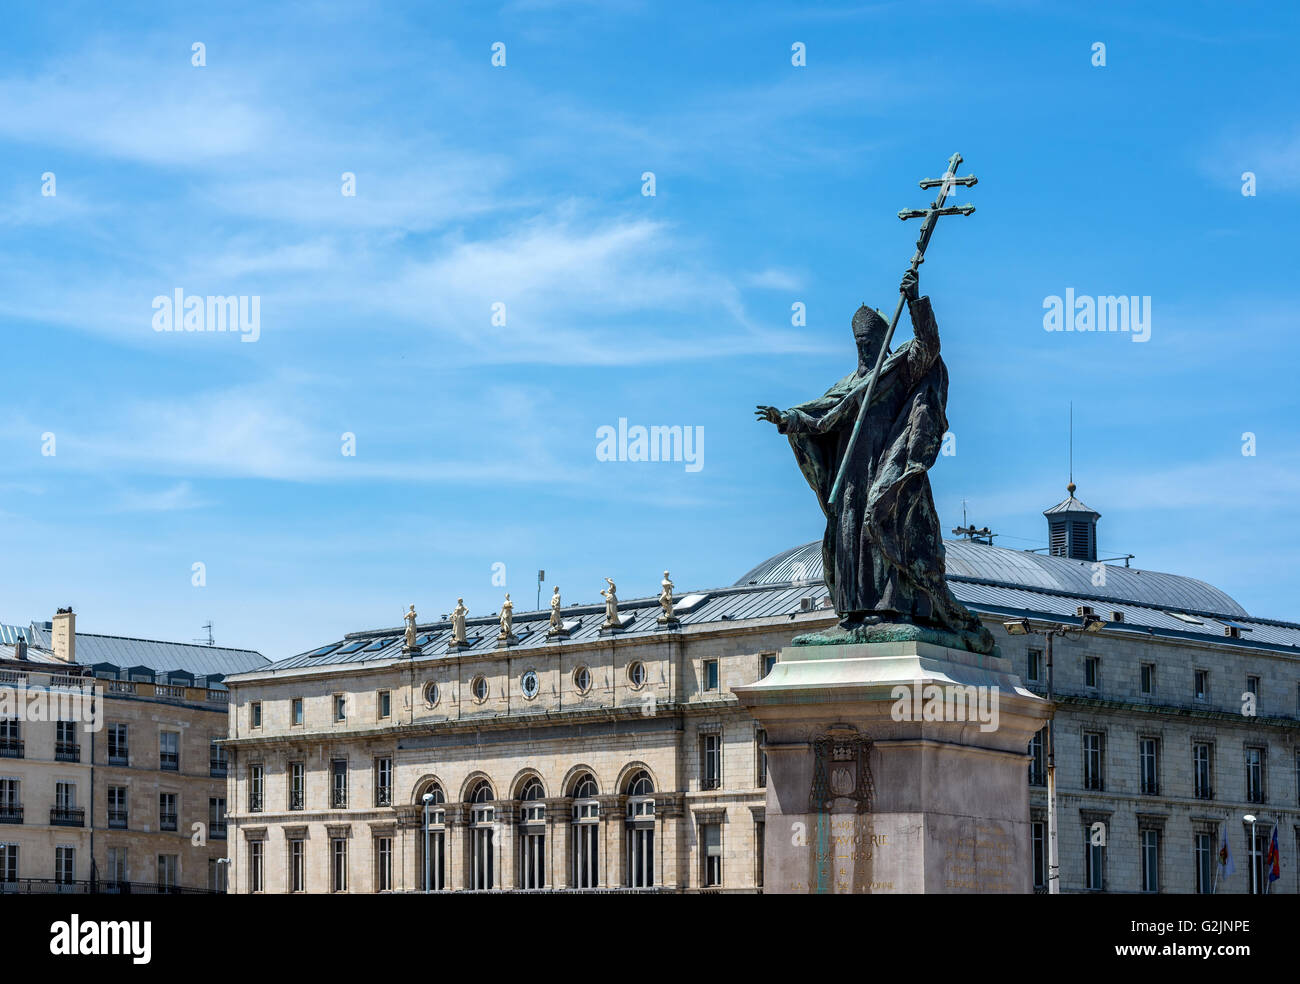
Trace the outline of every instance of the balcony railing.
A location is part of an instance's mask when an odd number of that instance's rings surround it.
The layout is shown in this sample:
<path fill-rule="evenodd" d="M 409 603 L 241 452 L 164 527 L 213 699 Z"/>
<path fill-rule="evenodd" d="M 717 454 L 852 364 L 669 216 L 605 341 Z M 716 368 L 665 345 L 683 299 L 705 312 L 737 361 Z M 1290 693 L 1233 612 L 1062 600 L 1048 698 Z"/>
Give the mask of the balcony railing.
<path fill-rule="evenodd" d="M 72 826 L 79 827 L 84 826 L 85 810 L 81 808 L 60 807 L 56 806 L 51 808 L 50 815 L 50 824 L 56 826 Z"/>
<path fill-rule="evenodd" d="M 1143 781 L 1141 784 L 1141 793 L 1144 795 L 1158 796 L 1160 787 L 1158 782 L 1154 781 Z"/>
<path fill-rule="evenodd" d="M 60 742 L 56 742 L 55 755 L 55 760 L 62 762 L 80 762 L 80 747 L 78 743 Z"/>
<path fill-rule="evenodd" d="M 263 808 L 263 800 L 261 792 L 257 792 L 249 794 L 249 812 L 261 812 Z"/>
<path fill-rule="evenodd" d="M 160 813 L 160 829 L 166 831 L 176 831 L 178 826 L 178 818 L 177 814 L 171 813 Z"/>
<path fill-rule="evenodd" d="M 342 809 L 347 808 L 347 792 L 346 788 L 333 788 L 331 791 L 331 807 L 337 809 Z"/>
<path fill-rule="evenodd" d="M 175 752 L 160 752 L 160 770 L 167 771 L 179 771 L 179 754 Z"/>
<path fill-rule="evenodd" d="M 0 758 L 23 758 L 25 754 L 25 744 L 23 740 L 15 738 L 7 738 L 0 738 Z"/>
<path fill-rule="evenodd" d="M 102 880 L 90 881 L 59 881 L 55 879 L 35 879 L 27 878 L 0 882 L 0 895 L 9 894 L 143 894 L 147 895 L 166 894 L 226 894 L 203 889 L 145 883 Z"/>
<path fill-rule="evenodd" d="M 110 810 L 108 813 L 108 825 L 110 829 L 126 829 L 128 825 L 128 815 L 127 811 L 117 810 Z"/>
<path fill-rule="evenodd" d="M 228 760 L 224 759 L 210 759 L 210 777 L 215 778 L 226 778 L 228 775 Z"/>
<path fill-rule="evenodd" d="M 1248 802 L 1252 803 L 1261 804 L 1266 802 L 1264 792 L 1261 788 L 1248 788 L 1246 796 Z"/>
<path fill-rule="evenodd" d="M 24 807 L 20 804 L 0 804 L 0 823 L 5 824 L 22 824 L 24 815 Z"/>
<path fill-rule="evenodd" d="M 290 811 L 300 811 L 304 809 L 304 794 L 302 790 L 291 790 L 289 796 L 289 805 L 288 807 Z"/>
<path fill-rule="evenodd" d="M 209 835 L 211 839 L 218 840 L 227 840 L 227 820 L 209 822 Z"/>
<path fill-rule="evenodd" d="M 1214 792 L 1213 788 L 1207 785 L 1208 786 L 1197 786 L 1194 792 L 1195 798 L 1206 800 L 1214 800 Z"/>
<path fill-rule="evenodd" d="M 107 761 L 108 765 L 113 766 L 129 766 L 129 753 L 125 750 L 114 751 L 110 750 L 108 754 Z"/>
<path fill-rule="evenodd" d="M 375 806 L 380 807 L 392 806 L 392 796 L 391 787 L 385 787 L 381 786 L 376 789 L 375 796 Z"/>

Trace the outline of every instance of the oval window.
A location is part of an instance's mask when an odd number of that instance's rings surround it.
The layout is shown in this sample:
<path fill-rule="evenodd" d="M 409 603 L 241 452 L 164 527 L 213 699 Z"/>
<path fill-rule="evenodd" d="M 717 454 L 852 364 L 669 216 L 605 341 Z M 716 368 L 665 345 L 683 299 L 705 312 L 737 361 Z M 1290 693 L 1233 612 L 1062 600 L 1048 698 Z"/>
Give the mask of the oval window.
<path fill-rule="evenodd" d="M 589 668 L 585 666 L 581 666 L 575 670 L 573 678 L 575 689 L 581 694 L 586 694 L 591 688 L 591 674 Z"/>
<path fill-rule="evenodd" d="M 633 688 L 639 688 L 645 683 L 646 677 L 646 671 L 643 663 L 639 661 L 633 661 L 628 668 L 628 678 Z"/>
<path fill-rule="evenodd" d="M 540 690 L 537 672 L 530 670 L 523 674 L 521 681 L 521 688 L 524 696 L 529 699 L 536 697 Z"/>
<path fill-rule="evenodd" d="M 425 685 L 424 692 L 424 699 L 429 706 L 433 706 L 437 705 L 440 695 L 437 683 L 431 681 Z"/>
<path fill-rule="evenodd" d="M 474 679 L 471 686 L 472 691 L 475 701 L 480 703 L 487 699 L 488 693 L 488 685 L 485 677 L 479 676 Z"/>

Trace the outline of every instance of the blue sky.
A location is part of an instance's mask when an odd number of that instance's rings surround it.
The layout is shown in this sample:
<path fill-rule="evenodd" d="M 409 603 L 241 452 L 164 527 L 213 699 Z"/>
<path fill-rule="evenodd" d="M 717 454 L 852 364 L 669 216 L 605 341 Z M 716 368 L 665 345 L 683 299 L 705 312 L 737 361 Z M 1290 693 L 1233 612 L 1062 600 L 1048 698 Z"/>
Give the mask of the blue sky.
<path fill-rule="evenodd" d="M 1300 489 L 1295 386 L 1300 129 L 1292 64 L 1296 9 L 1266 4 L 957 3 L 660 5 L 537 1 L 506 3 L 228 5 L 207 13 L 155 5 L 29 4 L 10 10 L 0 45 L 0 315 L 8 374 L 0 395 L 0 507 L 8 548 L 0 579 L 0 621 L 22 622 L 74 604 L 82 630 L 186 640 L 211 618 L 218 641 L 283 657 L 363 628 L 397 624 L 408 603 L 433 619 L 464 597 L 474 615 L 498 608 L 497 562 L 521 610 L 534 602 L 538 567 L 570 602 L 595 601 L 608 574 L 626 597 L 652 594 L 665 567 L 681 588 L 727 585 L 764 556 L 820 536 L 824 522 L 783 438 L 751 418 L 756 402 L 787 407 L 819 395 L 855 364 L 848 319 L 859 302 L 891 306 L 916 233 L 894 213 L 927 203 L 917 179 L 938 176 L 955 149 L 978 178 L 974 217 L 942 220 L 920 278 L 935 307 L 951 377 L 948 414 L 958 447 L 930 475 L 944 524 L 989 524 L 1008 548 L 1044 543 L 1043 509 L 1065 497 L 1068 405 L 1073 400 L 1077 494 L 1099 512 L 1102 552 L 1216 583 L 1258 615 L 1300 619 L 1291 524 Z M 1043 299 L 1071 287 L 1079 294 L 1151 296 L 1151 338 L 1043 331 Z M 154 332 L 151 300 L 180 288 L 190 295 L 259 295 L 261 336 Z M 628 423 L 703 427 L 705 466 L 596 460 L 596 428 Z M 342 172 L 356 174 L 356 197 L 341 194 Z M 191 585 L 194 562 L 206 564 L 206 587 Z M 1242 172 L 1255 172 L 1256 195 L 1242 195 Z M 793 303 L 806 304 L 807 325 L 791 324 Z M 506 66 L 491 65 L 493 43 L 505 43 Z M 206 45 L 206 66 L 191 65 L 193 43 Z M 806 45 L 806 66 L 791 65 L 793 43 Z M 356 456 L 341 454 L 343 433 L 356 434 Z M 656 196 L 642 195 L 643 172 L 655 173 Z M 1241 454 L 1243 432 L 1256 435 L 1257 454 Z"/>

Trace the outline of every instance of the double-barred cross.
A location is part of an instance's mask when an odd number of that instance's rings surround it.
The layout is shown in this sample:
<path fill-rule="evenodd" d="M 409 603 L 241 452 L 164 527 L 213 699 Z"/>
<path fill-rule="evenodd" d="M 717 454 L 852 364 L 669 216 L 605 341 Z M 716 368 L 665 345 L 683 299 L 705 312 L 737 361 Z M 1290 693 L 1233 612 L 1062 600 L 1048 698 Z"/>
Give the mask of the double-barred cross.
<path fill-rule="evenodd" d="M 956 186 L 972 187 L 978 182 L 974 175 L 958 177 L 955 172 L 963 159 L 959 152 L 949 158 L 947 170 L 941 179 L 922 179 L 918 184 L 923 191 L 936 186 L 939 190 L 933 203 L 926 209 L 905 209 L 898 212 L 899 219 L 923 218 L 910 268 L 914 272 L 924 260 L 924 255 L 934 231 L 938 217 L 946 215 L 971 215 L 975 210 L 974 205 L 945 206 L 944 202 Z M 836 504 L 840 495 L 847 468 L 860 430 L 870 404 L 876 383 L 906 299 L 900 289 L 900 297 L 877 358 L 874 370 L 866 383 L 866 391 L 829 498 L 830 505 Z"/>

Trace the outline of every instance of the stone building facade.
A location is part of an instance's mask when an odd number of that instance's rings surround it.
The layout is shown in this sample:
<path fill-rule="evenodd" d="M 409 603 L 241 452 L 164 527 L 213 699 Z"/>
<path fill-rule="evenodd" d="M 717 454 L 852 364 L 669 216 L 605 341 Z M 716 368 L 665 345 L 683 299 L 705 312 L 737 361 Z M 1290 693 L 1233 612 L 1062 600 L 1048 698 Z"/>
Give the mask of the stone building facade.
<path fill-rule="evenodd" d="M 17 630 L 11 658 L 0 660 L 0 893 L 89 892 L 225 892 L 228 869 L 226 835 L 227 768 L 221 740 L 227 733 L 228 693 L 213 665 L 246 668 L 268 662 L 257 653 L 98 635 L 77 636 L 73 612 L 66 610 L 49 622 Z M 37 705 L 55 708 L 54 713 L 32 711 Z M 170 666 L 168 671 L 155 670 L 149 663 Z M 76 662 L 77 654 L 94 665 Z"/>
<path fill-rule="evenodd" d="M 428 873 L 433 890 L 761 892 L 766 792 L 764 737 L 730 689 L 762 678 L 794 635 L 833 624 L 816 543 L 792 549 L 761 564 L 730 587 L 676 596 L 677 623 L 664 624 L 656 598 L 624 603 L 612 630 L 603 605 L 564 608 L 565 635 L 552 634 L 542 612 L 515 616 L 516 639 L 500 640 L 496 617 L 469 620 L 467 646 L 454 647 L 448 620 L 422 625 L 411 651 L 398 628 L 363 632 L 251 673 L 231 677 L 231 891 L 242 893 L 421 891 Z M 1059 848 L 1062 891 L 1248 892 L 1252 857 L 1260 890 L 1297 892 L 1300 873 L 1300 624 L 1253 618 L 1225 593 L 1189 578 L 1097 562 L 1095 513 L 1076 500 L 1048 509 L 1050 554 L 1008 550 L 970 539 L 948 542 L 948 577 L 954 594 L 981 617 L 1030 689 L 1046 691 L 1045 646 L 1038 635 L 1009 635 L 1003 622 L 1020 618 L 1080 627 L 1086 613 L 1104 620 L 1104 629 L 1054 641 Z M 1039 891 L 1047 882 L 1045 763 L 1039 738 L 1025 754 L 1034 836 L 1032 866 Z M 1268 882 L 1264 854 L 1275 826 L 1279 836 L 1281 878 Z M 1216 859 L 1225 836 L 1236 872 L 1229 875 Z"/>

